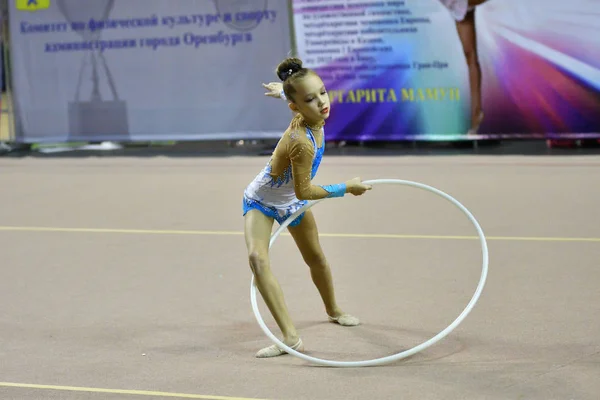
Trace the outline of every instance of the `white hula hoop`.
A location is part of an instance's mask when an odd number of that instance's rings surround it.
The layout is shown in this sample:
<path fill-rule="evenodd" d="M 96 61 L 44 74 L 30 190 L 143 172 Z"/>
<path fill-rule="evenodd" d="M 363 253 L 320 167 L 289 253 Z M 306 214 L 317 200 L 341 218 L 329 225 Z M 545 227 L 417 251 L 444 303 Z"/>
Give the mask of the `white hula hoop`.
<path fill-rule="evenodd" d="M 446 336 L 458 326 L 471 311 L 481 295 L 487 276 L 489 260 L 486 238 L 481 227 L 475 218 L 466 207 L 449 195 L 435 188 L 416 182 L 394 179 L 379 179 L 362 182 L 369 185 L 388 184 L 395 184 L 416 187 L 437 194 L 457 206 L 469 219 L 476 229 L 480 240 L 482 255 L 482 268 L 480 280 L 472 298 L 460 315 L 447 327 L 432 338 L 412 348 L 396 354 L 376 359 L 359 361 L 336 361 L 316 358 L 292 349 L 277 338 L 267 327 L 258 309 L 256 287 L 253 275 L 251 281 L 251 303 L 256 318 L 264 333 L 276 344 L 290 354 L 305 360 L 321 365 L 335 367 L 359 367 L 384 365 L 413 355 L 431 346 Z M 296 217 L 324 199 L 310 201 L 286 220 L 281 225 L 271 237 L 269 248 L 270 249 L 278 236 Z"/>

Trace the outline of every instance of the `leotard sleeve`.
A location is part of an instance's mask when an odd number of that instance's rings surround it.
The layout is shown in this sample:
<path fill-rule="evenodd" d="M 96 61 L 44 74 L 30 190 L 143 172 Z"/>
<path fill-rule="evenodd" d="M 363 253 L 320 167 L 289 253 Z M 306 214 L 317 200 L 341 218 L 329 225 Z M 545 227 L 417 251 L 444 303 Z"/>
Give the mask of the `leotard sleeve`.
<path fill-rule="evenodd" d="M 316 200 L 331 197 L 341 197 L 345 194 L 346 186 L 344 183 L 324 186 L 318 185 L 313 185 L 311 176 L 314 153 L 314 148 L 311 141 L 300 139 L 299 135 L 295 133 L 290 134 L 291 139 L 289 143 L 289 153 L 296 197 L 300 200 Z"/>

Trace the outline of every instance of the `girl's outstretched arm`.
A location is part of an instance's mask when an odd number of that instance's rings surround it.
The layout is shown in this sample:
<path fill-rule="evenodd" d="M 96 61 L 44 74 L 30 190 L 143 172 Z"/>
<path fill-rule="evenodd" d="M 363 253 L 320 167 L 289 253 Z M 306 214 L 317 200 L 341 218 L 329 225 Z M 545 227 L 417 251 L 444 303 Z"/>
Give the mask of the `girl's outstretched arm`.
<path fill-rule="evenodd" d="M 331 197 L 342 197 L 346 193 L 347 187 L 346 183 L 342 183 L 331 185 L 312 185 L 312 164 L 314 156 L 314 148 L 312 142 L 302 139 L 298 133 L 290 133 L 291 138 L 289 145 L 289 150 L 295 194 L 299 200 L 316 200 Z"/>

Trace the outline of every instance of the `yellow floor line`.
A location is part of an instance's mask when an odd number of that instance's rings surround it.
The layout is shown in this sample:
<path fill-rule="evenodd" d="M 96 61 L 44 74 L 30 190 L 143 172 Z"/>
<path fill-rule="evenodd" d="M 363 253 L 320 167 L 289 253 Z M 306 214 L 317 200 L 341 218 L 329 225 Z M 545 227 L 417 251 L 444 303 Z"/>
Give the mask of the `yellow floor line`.
<path fill-rule="evenodd" d="M 238 231 L 187 230 L 164 230 L 142 229 L 90 228 L 44 227 L 23 226 L 0 226 L 0 231 L 49 232 L 80 233 L 102 233 L 125 234 L 164 235 L 198 235 L 215 236 L 232 235 L 241 236 L 245 233 Z M 363 233 L 320 233 L 320 237 L 353 238 L 376 238 L 399 239 L 418 239 L 441 240 L 478 240 L 478 236 L 442 235 L 389 234 Z M 485 236 L 488 241 L 526 241 L 549 242 L 600 242 L 600 237 L 538 237 L 516 236 Z M 290 236 L 287 232 L 281 236 Z"/>
<path fill-rule="evenodd" d="M 63 386 L 50 385 L 30 384 L 20 383 L 0 382 L 0 387 L 8 387 L 26 389 L 51 390 L 96 393 L 120 394 L 127 395 L 149 396 L 160 397 L 183 398 L 194 399 L 217 400 L 260 400 L 262 399 L 236 397 L 218 396 L 208 395 L 192 394 L 165 392 L 141 390 L 129 390 L 117 389 L 97 388 L 85 387 Z"/>

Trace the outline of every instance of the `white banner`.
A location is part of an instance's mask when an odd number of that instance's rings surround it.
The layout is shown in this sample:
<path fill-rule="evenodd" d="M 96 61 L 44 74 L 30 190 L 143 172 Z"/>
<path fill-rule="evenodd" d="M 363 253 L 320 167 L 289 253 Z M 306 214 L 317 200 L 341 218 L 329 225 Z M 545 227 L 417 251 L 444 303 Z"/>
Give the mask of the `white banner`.
<path fill-rule="evenodd" d="M 275 101 L 265 97 L 261 83 L 277 79 L 274 71 L 277 65 L 291 51 L 287 0 L 87 0 L 11 0 L 10 21 L 17 140 L 22 142 L 175 140 L 236 139 L 279 137 L 289 122 L 290 115 L 285 112 L 274 112 Z"/>

